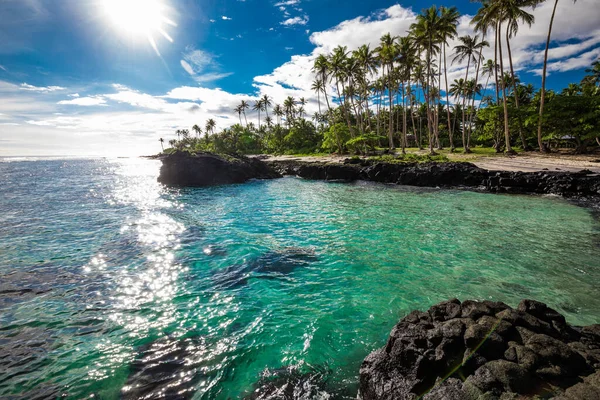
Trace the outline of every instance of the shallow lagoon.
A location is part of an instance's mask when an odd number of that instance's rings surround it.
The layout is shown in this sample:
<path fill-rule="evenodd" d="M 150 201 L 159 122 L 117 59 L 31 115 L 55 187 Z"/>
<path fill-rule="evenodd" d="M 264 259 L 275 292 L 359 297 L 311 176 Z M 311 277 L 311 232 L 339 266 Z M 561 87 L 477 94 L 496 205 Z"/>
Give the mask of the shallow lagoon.
<path fill-rule="evenodd" d="M 130 388 L 125 397 L 154 394 L 170 385 L 170 392 L 192 398 L 241 398 L 262 378 L 291 367 L 293 376 L 308 374 L 316 391 L 327 392 L 334 398 L 355 397 L 359 364 L 370 351 L 383 345 L 394 323 L 404 314 L 452 297 L 501 300 L 515 306 L 521 298 L 534 298 L 555 307 L 574 324 L 600 323 L 600 223 L 585 209 L 553 197 L 503 196 L 462 191 L 407 188 L 364 183 L 346 184 L 307 181 L 291 178 L 204 189 L 168 189 L 155 182 L 160 162 L 145 160 L 62 160 L 0 163 L 0 211 L 0 397 L 19 395 L 52 397 L 65 392 L 70 398 L 118 398 L 123 387 Z"/>

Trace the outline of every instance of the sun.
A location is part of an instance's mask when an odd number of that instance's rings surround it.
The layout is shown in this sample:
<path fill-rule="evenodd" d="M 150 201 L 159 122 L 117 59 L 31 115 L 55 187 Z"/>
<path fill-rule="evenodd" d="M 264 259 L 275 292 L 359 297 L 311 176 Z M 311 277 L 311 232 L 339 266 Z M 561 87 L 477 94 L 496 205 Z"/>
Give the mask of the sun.
<path fill-rule="evenodd" d="M 147 38 L 155 51 L 159 54 L 155 39 L 154 38 L 157 34 L 172 42 L 174 41 L 165 29 L 167 25 L 172 26 L 177 25 L 165 15 L 167 7 L 162 0 L 102 0 L 102 4 L 104 12 L 108 20 L 121 32 L 135 38 Z"/>

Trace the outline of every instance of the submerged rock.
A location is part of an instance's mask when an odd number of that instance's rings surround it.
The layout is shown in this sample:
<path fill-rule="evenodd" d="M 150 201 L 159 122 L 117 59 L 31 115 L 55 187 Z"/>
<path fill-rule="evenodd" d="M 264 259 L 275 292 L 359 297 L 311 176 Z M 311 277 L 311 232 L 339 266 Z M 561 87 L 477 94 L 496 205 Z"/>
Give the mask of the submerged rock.
<path fill-rule="evenodd" d="M 230 289 L 246 285 L 249 278 L 268 279 L 274 279 L 291 274 L 298 268 L 305 267 L 316 260 L 316 256 L 312 250 L 294 247 L 290 247 L 279 251 L 270 251 L 251 261 L 238 265 L 234 265 L 218 271 L 213 276 L 213 280 L 214 284 L 220 287 Z"/>
<path fill-rule="evenodd" d="M 297 368 L 290 367 L 273 370 L 266 370 L 250 395 L 243 398 L 246 400 L 297 400 L 330 399 L 330 394 L 326 391 L 325 386 L 327 378 L 331 371 L 327 370 L 314 370 L 310 372 L 302 372 Z"/>
<path fill-rule="evenodd" d="M 230 156 L 226 158 L 214 154 L 204 153 L 193 155 L 183 152 L 176 152 L 169 155 L 161 157 L 162 164 L 158 181 L 165 184 L 180 186 L 210 186 L 245 182 L 251 179 L 272 179 L 281 176 L 263 162 L 257 159 L 240 156 Z"/>
<path fill-rule="evenodd" d="M 402 319 L 393 329 L 386 346 L 368 355 L 360 369 L 360 398 L 364 400 L 397 400 L 422 398 L 427 400 L 444 399 L 507 399 L 532 397 L 566 399 L 599 398 L 600 390 L 600 325 L 579 328 L 568 325 L 562 315 L 544 304 L 531 300 L 523 300 L 515 310 L 503 303 L 486 301 L 480 302 L 469 301 L 461 302 L 455 299 L 431 307 L 427 312 L 414 311 Z"/>
<path fill-rule="evenodd" d="M 191 399 L 196 389 L 196 383 L 200 376 L 197 371 L 203 350 L 203 344 L 199 338 L 190 338 L 181 340 L 175 339 L 163 338 L 141 348 L 139 354 L 130 366 L 130 373 L 126 383 L 121 392 L 121 399 Z"/>

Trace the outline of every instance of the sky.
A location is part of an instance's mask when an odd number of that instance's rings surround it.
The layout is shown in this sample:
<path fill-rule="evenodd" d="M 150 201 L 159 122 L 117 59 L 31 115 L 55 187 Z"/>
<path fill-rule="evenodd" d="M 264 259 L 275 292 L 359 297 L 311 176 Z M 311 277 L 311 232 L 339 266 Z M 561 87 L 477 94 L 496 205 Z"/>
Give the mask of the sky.
<path fill-rule="evenodd" d="M 126 156 L 154 154 L 160 151 L 159 138 L 174 139 L 176 129 L 190 128 L 195 124 L 203 127 L 208 118 L 215 119 L 218 131 L 240 121 L 233 109 L 242 100 L 252 101 L 267 93 L 278 104 L 288 96 L 309 99 L 306 109 L 309 116 L 317 110 L 316 96 L 310 89 L 313 78 L 311 68 L 316 55 L 326 54 L 340 44 L 352 50 L 366 43 L 375 49 L 383 33 L 404 36 L 419 11 L 430 6 L 456 6 L 462 15 L 458 29 L 459 35 L 473 34 L 469 18 L 477 12 L 478 4 L 465 0 L 431 2 L 410 0 L 399 2 L 380 0 L 170 0 L 0 0 L 0 156 Z M 579 82 L 592 62 L 600 58 L 600 0 L 560 1 L 556 14 L 549 57 L 548 88 L 559 90 L 571 82 Z M 547 1 L 533 10 L 535 21 L 533 27 L 522 26 L 511 44 L 516 71 L 522 81 L 540 86 L 544 48 L 553 2 Z M 449 81 L 465 76 L 466 64 L 448 64 Z M 248 119 L 256 121 L 256 116 L 249 112 Z M 491 48 L 483 56 L 493 57 Z"/>

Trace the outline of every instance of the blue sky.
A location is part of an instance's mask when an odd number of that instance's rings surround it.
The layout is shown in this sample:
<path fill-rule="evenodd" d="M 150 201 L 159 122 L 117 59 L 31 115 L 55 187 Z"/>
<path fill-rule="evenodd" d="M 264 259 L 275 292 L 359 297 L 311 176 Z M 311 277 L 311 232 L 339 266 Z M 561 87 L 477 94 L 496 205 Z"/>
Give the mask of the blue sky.
<path fill-rule="evenodd" d="M 216 117 L 219 129 L 238 121 L 232 109 L 242 99 L 250 100 L 265 93 L 281 103 L 286 96 L 310 97 L 310 67 L 315 56 L 341 44 L 351 49 L 369 41 L 374 48 L 383 33 L 403 35 L 419 10 L 435 3 L 415 1 L 394 1 L 269 0 L 152 0 L 160 3 L 161 27 L 171 40 L 153 28 L 151 34 L 157 46 L 153 48 L 145 34 L 129 32 L 123 18 L 113 15 L 128 4 L 139 5 L 139 0 L 2 0 L 0 7 L 0 155 L 117 154 L 151 153 L 159 149 L 158 137 L 173 138 L 173 130 L 197 123 L 202 126 L 207 118 Z M 600 56 L 600 8 L 595 0 L 580 0 L 575 4 L 561 0 L 555 23 L 550 61 L 549 87 L 559 89 L 582 78 L 584 69 Z M 548 3 L 535 9 L 536 22 L 532 28 L 523 27 L 512 43 L 516 68 L 521 79 L 539 86 L 541 57 L 552 4 Z M 467 1 L 435 1 L 438 6 L 457 6 L 462 14 L 475 14 L 478 5 Z M 462 76 L 465 66 L 455 65 L 449 69 L 451 79 Z M 459 27 L 459 34 L 471 33 L 466 16 Z M 140 8 L 131 18 L 135 20 L 149 11 Z M 308 111 L 316 110 L 316 101 L 310 101 Z M 111 2 L 117 5 L 117 12 L 106 5 Z"/>

